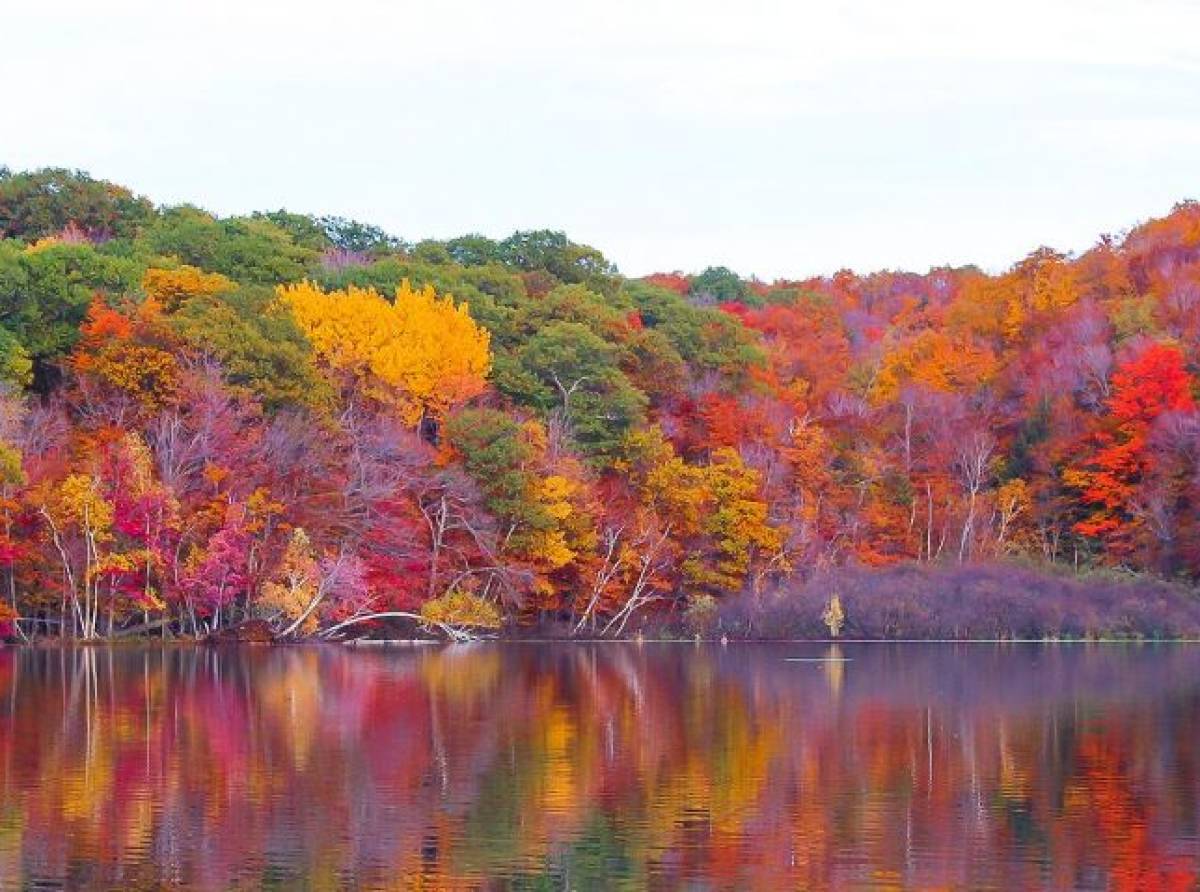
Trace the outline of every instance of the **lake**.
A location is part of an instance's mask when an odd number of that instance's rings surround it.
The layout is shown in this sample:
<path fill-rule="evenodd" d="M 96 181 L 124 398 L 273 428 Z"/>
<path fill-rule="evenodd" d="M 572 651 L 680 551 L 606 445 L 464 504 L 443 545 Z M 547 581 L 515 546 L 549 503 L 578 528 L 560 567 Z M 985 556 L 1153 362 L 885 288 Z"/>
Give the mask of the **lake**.
<path fill-rule="evenodd" d="M 6 649 L 0 652 L 0 888 L 138 889 L 373 888 L 660 889 L 1195 889 L 1200 861 L 1200 647 L 1187 645 L 879 644 L 485 644 L 380 649 L 284 648 Z"/>

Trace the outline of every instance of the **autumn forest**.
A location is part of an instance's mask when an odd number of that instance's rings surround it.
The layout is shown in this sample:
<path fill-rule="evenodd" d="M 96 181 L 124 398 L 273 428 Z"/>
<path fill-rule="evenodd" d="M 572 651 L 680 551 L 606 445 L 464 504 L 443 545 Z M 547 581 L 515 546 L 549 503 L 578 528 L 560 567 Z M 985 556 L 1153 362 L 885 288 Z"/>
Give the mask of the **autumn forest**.
<path fill-rule="evenodd" d="M 1186 203 L 1072 257 L 1041 247 L 996 275 L 971 267 L 821 276 L 799 281 L 745 279 L 721 266 L 628 279 L 599 251 L 552 230 L 410 242 L 364 222 L 280 211 L 221 218 L 191 205 L 159 206 L 121 186 L 62 169 L 0 171 L 0 615 L 8 638 L 199 637 L 250 628 L 277 640 L 535 630 L 586 637 L 656 633 L 713 636 L 945 636 L 1182 635 L 1200 631 L 1200 215 L 1200 204 Z"/>

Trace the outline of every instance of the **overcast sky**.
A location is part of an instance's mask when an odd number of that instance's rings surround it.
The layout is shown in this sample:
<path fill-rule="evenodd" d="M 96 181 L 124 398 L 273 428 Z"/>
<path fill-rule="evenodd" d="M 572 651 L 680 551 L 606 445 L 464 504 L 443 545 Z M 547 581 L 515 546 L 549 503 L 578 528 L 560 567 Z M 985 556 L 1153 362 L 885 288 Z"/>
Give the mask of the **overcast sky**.
<path fill-rule="evenodd" d="M 413 240 L 476 231 L 499 237 L 517 228 L 556 228 L 597 247 L 629 274 L 721 264 L 764 278 L 973 262 L 1001 269 L 1040 244 L 1075 251 L 1200 192 L 1200 3 L 1189 0 L 875 0 L 871 2 L 587 0 L 339 0 L 310 7 L 299 1 L 46 0 L 6 7 L 1 56 L 0 162 L 15 168 L 69 165 L 126 184 L 160 202 L 192 201 L 222 214 L 277 208 L 356 217 Z"/>

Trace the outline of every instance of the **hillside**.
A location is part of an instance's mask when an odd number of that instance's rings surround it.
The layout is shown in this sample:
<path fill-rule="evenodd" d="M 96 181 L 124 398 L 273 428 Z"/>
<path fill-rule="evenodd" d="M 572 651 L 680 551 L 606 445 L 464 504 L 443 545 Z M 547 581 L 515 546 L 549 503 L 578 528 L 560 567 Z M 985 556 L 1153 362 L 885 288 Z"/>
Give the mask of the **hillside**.
<path fill-rule="evenodd" d="M 518 626 L 551 620 L 584 634 L 626 634 L 655 616 L 709 632 L 752 603 L 777 616 L 792 592 L 821 613 L 810 579 L 850 566 L 861 612 L 869 612 L 860 569 L 902 564 L 971 565 L 1018 561 L 1078 571 L 1124 569 L 1193 584 L 1200 571 L 1200 205 L 1191 202 L 1072 258 L 1042 247 L 997 276 L 972 268 L 834 275 L 801 281 L 749 282 L 720 267 L 628 280 L 598 251 L 550 230 L 410 242 L 358 221 L 276 212 L 221 219 L 193 206 L 160 207 L 122 187 L 66 171 L 0 172 L 0 577 L 14 633 L 93 637 L 149 631 L 190 635 L 256 620 L 276 635 L 310 636 L 379 612 L 420 614 L 445 628 Z M 1070 591 L 1029 633 L 1187 630 L 1170 620 L 1177 588 L 1151 586 L 1164 606 L 1133 625 L 1124 607 L 1089 622 L 1074 621 Z M 967 616 L 951 633 L 980 633 Z"/>

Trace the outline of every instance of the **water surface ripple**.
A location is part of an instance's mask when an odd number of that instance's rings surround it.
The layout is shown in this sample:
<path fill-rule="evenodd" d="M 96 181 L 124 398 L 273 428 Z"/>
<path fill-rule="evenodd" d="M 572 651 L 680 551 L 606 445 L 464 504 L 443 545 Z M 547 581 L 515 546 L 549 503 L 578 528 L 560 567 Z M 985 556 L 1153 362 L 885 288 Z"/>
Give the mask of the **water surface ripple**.
<path fill-rule="evenodd" d="M 492 644 L 380 650 L 333 647 L 0 650 L 0 888 L 136 889 L 676 889 L 1193 889 L 1197 888 L 1200 764 L 1200 647 L 1185 645 L 871 645 Z"/>

